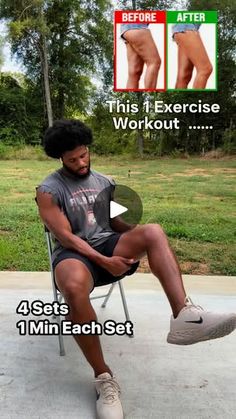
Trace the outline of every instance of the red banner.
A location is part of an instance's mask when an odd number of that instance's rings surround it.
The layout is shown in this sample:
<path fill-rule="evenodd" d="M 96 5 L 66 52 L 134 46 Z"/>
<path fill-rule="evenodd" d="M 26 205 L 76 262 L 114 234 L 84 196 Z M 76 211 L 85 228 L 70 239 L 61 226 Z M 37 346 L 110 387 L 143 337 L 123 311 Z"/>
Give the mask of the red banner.
<path fill-rule="evenodd" d="M 166 21 L 166 12 L 164 11 L 150 11 L 144 10 L 145 11 L 129 10 L 123 11 L 125 10 L 121 11 L 115 11 L 115 23 L 147 23 L 151 24 L 158 23 L 165 23 Z"/>

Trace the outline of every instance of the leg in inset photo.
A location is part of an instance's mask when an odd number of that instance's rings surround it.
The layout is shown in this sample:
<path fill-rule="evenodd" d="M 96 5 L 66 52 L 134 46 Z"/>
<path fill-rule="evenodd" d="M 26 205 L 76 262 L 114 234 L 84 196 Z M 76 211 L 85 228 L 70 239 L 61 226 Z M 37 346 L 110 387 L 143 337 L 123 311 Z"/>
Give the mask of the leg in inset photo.
<path fill-rule="evenodd" d="M 183 32 L 175 33 L 174 38 L 178 46 L 178 72 L 176 84 L 176 88 L 187 88 L 184 84 L 184 77 L 185 79 L 185 85 L 188 80 L 190 76 L 190 71 L 191 65 L 196 68 L 196 76 L 193 85 L 193 89 L 204 89 L 211 74 L 213 70 L 213 68 L 208 56 L 207 52 L 203 43 L 200 35 L 198 31 L 187 31 Z"/>
<path fill-rule="evenodd" d="M 139 83 L 141 76 L 143 72 L 144 63 L 143 59 L 139 56 L 132 46 L 128 43 L 126 45 L 127 51 L 128 71 L 128 78 L 126 88 L 129 89 L 138 89 L 139 87 Z"/>
<path fill-rule="evenodd" d="M 132 56 L 129 60 L 130 56 L 128 49 L 130 46 L 137 55 L 144 64 L 146 64 L 146 71 L 144 79 L 144 88 L 153 90 L 156 89 L 158 75 L 161 63 L 160 55 L 159 54 L 155 43 L 151 34 L 150 30 L 146 29 L 133 29 L 125 32 L 123 36 L 126 41 L 129 72 L 130 76 L 130 71 L 133 72 L 133 63 Z M 138 65 L 138 71 L 140 68 Z M 129 84 L 129 88 L 132 88 Z M 128 82 L 127 87 L 128 89 Z"/>
<path fill-rule="evenodd" d="M 175 87 L 177 89 L 187 89 L 189 83 L 192 77 L 194 66 L 193 64 L 185 53 L 183 49 L 179 47 L 178 50 L 178 70 L 176 82 Z"/>

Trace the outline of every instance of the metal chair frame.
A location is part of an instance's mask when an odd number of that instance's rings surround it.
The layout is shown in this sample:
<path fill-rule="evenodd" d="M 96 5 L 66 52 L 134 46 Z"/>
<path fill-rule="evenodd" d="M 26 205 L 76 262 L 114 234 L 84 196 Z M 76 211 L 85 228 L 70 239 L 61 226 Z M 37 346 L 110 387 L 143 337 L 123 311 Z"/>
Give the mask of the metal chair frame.
<path fill-rule="evenodd" d="M 49 261 L 51 277 L 52 286 L 54 301 L 61 303 L 63 299 L 63 295 L 60 292 L 56 287 L 55 282 L 55 275 L 53 270 L 52 261 L 52 256 L 53 246 L 51 234 L 47 227 L 44 226 L 46 238 L 47 246 Z M 107 293 L 102 295 L 94 296 L 90 297 L 90 301 L 91 300 L 102 298 L 105 298 L 101 306 L 103 308 L 105 308 L 108 301 L 116 284 L 118 283 L 121 298 L 125 315 L 126 321 L 130 321 L 130 317 L 126 300 L 122 279 L 114 283 L 112 283 Z M 65 356 L 65 350 L 63 337 L 60 333 L 58 336 L 59 344 L 59 350 L 60 356 Z M 61 319 L 60 315 L 56 315 L 53 316 L 60 327 Z M 133 335 L 129 335 L 129 337 L 133 337 Z"/>

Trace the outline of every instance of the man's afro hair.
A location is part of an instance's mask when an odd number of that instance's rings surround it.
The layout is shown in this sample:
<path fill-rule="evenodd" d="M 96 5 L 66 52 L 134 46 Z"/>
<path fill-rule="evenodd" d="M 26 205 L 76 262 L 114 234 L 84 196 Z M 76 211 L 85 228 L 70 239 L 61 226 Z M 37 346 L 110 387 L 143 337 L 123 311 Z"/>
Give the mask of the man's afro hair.
<path fill-rule="evenodd" d="M 50 157 L 59 159 L 66 151 L 70 151 L 75 149 L 76 147 L 84 145 L 88 145 L 92 143 L 92 133 L 91 129 L 87 127 L 84 123 L 78 120 L 65 120 L 61 119 L 54 122 L 52 127 L 50 127 L 46 130 L 44 138 L 44 149 L 46 154 Z"/>

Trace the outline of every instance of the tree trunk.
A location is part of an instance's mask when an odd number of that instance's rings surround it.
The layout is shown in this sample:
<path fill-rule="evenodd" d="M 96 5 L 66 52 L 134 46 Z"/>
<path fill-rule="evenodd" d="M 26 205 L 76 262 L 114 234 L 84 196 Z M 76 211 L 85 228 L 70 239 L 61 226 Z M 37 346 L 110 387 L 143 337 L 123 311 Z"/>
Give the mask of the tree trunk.
<path fill-rule="evenodd" d="M 143 158 L 144 150 L 143 152 L 144 146 L 144 139 L 143 132 L 140 128 L 138 131 L 137 129 L 137 140 L 138 152 L 141 158 L 142 156 Z M 138 119 L 142 119 L 143 115 L 143 96 L 142 92 L 137 92 L 137 96 L 139 111 L 137 115 L 138 117 Z"/>
<path fill-rule="evenodd" d="M 140 129 L 138 132 L 137 138 L 138 150 L 140 157 L 143 157 L 143 139 L 144 141 L 143 137 L 143 133 Z"/>
<path fill-rule="evenodd" d="M 50 88 L 49 77 L 49 72 L 48 63 L 47 50 L 46 39 L 44 34 L 42 34 L 42 66 L 44 82 L 45 95 L 47 114 L 49 127 L 53 126 L 53 116 L 51 100 Z"/>

